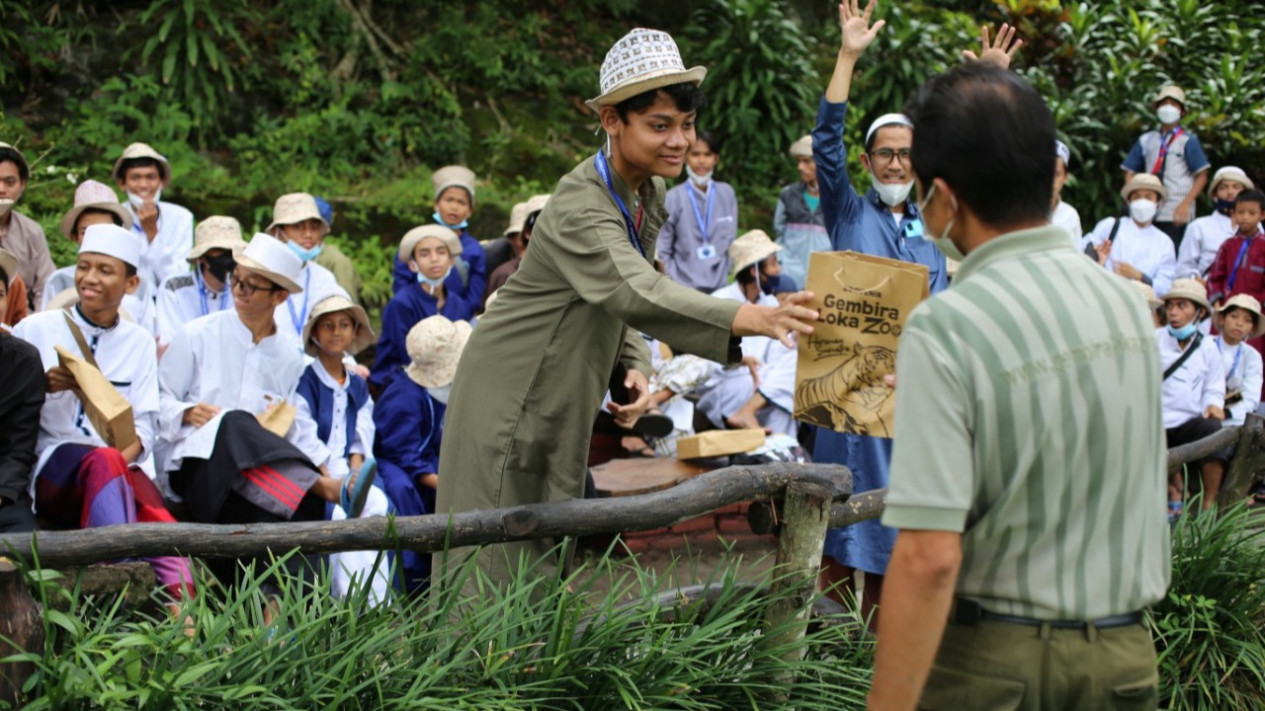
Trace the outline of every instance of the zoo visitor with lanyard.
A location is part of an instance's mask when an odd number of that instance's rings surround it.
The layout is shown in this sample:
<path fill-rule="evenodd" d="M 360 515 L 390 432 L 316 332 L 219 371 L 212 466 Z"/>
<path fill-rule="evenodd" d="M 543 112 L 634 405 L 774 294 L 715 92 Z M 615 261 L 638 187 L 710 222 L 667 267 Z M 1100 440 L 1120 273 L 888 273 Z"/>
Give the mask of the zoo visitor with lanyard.
<path fill-rule="evenodd" d="M 583 497 L 592 419 L 612 381 L 629 389 L 631 403 L 608 406 L 621 419 L 634 419 L 650 405 L 651 356 L 639 331 L 708 359 L 731 364 L 741 359 L 737 337 L 762 334 L 791 344 L 792 333 L 810 333 L 817 313 L 803 306 L 812 295 L 798 292 L 776 307 L 713 298 L 676 283 L 653 268 L 655 240 L 666 217 L 664 177 L 679 177 L 694 136 L 696 116 L 705 99 L 699 86 L 707 70 L 701 66 L 686 70 L 670 34 L 637 28 L 616 42 L 601 68 L 601 94 L 587 104 L 598 113 L 608 146 L 564 176 L 536 224 L 531 245 L 519 269 L 481 319 L 461 359 L 452 388 L 445 428 L 462 435 L 442 440 L 437 507 L 440 515 Z M 478 562 L 499 585 L 508 581 L 520 553 L 541 559 L 537 572 L 548 576 L 557 561 L 544 557 L 552 544 L 536 540 L 483 548 Z M 474 551 L 449 555 L 448 566 Z M 435 577 L 441 581 L 447 573 L 437 563 Z"/>

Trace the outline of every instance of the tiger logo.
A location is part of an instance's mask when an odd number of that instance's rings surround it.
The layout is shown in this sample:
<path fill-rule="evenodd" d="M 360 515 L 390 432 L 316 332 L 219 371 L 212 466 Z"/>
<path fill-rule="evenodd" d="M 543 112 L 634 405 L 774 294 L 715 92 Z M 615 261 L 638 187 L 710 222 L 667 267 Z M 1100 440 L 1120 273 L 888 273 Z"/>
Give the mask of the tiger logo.
<path fill-rule="evenodd" d="M 884 376 L 895 371 L 895 352 L 883 346 L 862 346 L 854 342 L 851 352 L 841 364 L 824 375 L 803 381 L 796 389 L 796 402 L 802 405 L 796 413 L 797 419 L 838 431 L 870 436 L 887 437 L 891 436 L 879 413 L 894 391 L 884 383 Z"/>

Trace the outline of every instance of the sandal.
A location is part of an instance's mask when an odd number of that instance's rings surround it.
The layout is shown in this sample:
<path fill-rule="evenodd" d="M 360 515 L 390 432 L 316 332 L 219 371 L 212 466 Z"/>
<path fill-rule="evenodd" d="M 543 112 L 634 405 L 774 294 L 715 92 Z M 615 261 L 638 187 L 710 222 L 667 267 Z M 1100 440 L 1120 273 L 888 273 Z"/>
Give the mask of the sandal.
<path fill-rule="evenodd" d="M 369 491 L 376 476 L 376 461 L 371 457 L 366 459 L 358 473 L 354 477 L 350 475 L 344 478 L 340 492 L 340 503 L 348 519 L 358 518 L 363 511 Z"/>
<path fill-rule="evenodd" d="M 630 430 L 644 437 L 657 439 L 665 437 L 671 434 L 674 428 L 674 423 L 671 418 L 661 413 L 653 412 L 648 412 L 641 416 Z"/>

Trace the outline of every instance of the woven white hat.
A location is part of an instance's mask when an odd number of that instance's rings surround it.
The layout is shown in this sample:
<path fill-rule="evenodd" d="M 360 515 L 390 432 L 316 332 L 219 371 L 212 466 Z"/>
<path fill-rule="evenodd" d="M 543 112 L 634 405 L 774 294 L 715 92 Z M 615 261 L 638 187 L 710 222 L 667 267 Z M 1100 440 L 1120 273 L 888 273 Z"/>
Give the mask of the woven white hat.
<path fill-rule="evenodd" d="M 137 158 L 149 158 L 155 160 L 158 164 L 159 175 L 165 188 L 171 182 L 171 168 L 168 160 L 148 144 L 137 142 L 127 146 L 115 163 L 111 175 L 117 180 L 123 180 L 122 167 L 125 161 Z"/>
<path fill-rule="evenodd" d="M 274 228 L 297 224 L 313 218 L 317 220 L 322 224 L 321 236 L 329 233 L 330 229 L 329 225 L 321 214 L 314 197 L 307 193 L 291 193 L 280 196 L 274 204 L 273 219 L 264 232 L 274 234 Z"/>
<path fill-rule="evenodd" d="M 735 240 L 730 246 L 728 252 L 733 264 L 732 271 L 735 275 L 743 270 L 761 262 L 769 256 L 782 250 L 782 246 L 774 243 L 764 231 L 756 229 L 746 232 Z"/>
<path fill-rule="evenodd" d="M 434 187 L 434 197 L 437 201 L 445 190 L 451 187 L 460 187 L 466 190 L 473 206 L 475 198 L 475 190 L 476 174 L 467 167 L 459 165 L 450 165 L 436 170 L 432 176 L 432 180 Z"/>
<path fill-rule="evenodd" d="M 1130 282 L 1138 293 L 1145 299 L 1150 309 L 1154 310 L 1163 305 L 1163 302 L 1157 298 L 1152 286 L 1140 281 L 1136 281 L 1130 280 Z"/>
<path fill-rule="evenodd" d="M 1129 201 L 1130 195 L 1137 190 L 1150 190 L 1155 192 L 1159 195 L 1161 203 L 1168 198 L 1168 191 L 1159 178 L 1154 175 L 1147 173 L 1137 173 L 1133 177 L 1120 191 L 1120 195 L 1126 202 Z"/>
<path fill-rule="evenodd" d="M 187 261 L 193 262 L 200 258 L 207 252 L 214 249 L 222 249 L 230 251 L 246 247 L 240 223 L 233 217 L 216 215 L 206 218 L 197 224 L 194 234 L 195 240 L 193 248 L 189 251 L 186 257 Z"/>
<path fill-rule="evenodd" d="M 585 104 L 597 112 L 601 107 L 614 105 L 645 92 L 679 83 L 701 84 L 708 71 L 700 65 L 686 70 L 676 43 L 670 34 L 661 31 L 637 27 L 617 41 L 607 53 L 600 72 L 601 94 Z"/>
<path fill-rule="evenodd" d="M 450 255 L 456 257 L 462 253 L 462 246 L 459 237 L 456 232 L 446 227 L 436 224 L 429 224 L 411 229 L 403 236 L 398 252 L 398 258 L 407 264 L 413 257 L 413 253 L 417 245 L 424 239 L 429 237 L 442 240 L 448 248 Z"/>
<path fill-rule="evenodd" d="M 1170 84 L 1162 87 L 1152 101 L 1152 105 L 1157 104 L 1161 101 L 1167 98 L 1171 98 L 1177 101 L 1184 108 L 1188 107 L 1186 94 L 1182 88 L 1174 84 Z"/>
<path fill-rule="evenodd" d="M 1211 308 L 1207 300 L 1207 291 L 1203 283 L 1193 278 L 1180 278 L 1174 280 L 1169 291 L 1162 297 L 1162 301 L 1166 302 L 1172 299 L 1185 299 L 1203 307 L 1205 311 L 1211 313 Z"/>
<path fill-rule="evenodd" d="M 405 369 L 407 376 L 418 384 L 426 388 L 441 387 L 453 381 L 461 355 L 472 331 L 471 325 L 465 321 L 454 322 L 441 315 L 435 315 L 424 319 L 412 327 L 407 335 L 406 346 L 411 362 Z"/>
<path fill-rule="evenodd" d="M 78 251 L 79 254 L 89 253 L 102 254 L 116 258 L 138 269 L 142 248 L 141 240 L 129 229 L 111 223 L 91 225 L 86 230 Z"/>
<path fill-rule="evenodd" d="M 6 282 L 11 285 L 14 278 L 18 276 L 19 262 L 16 256 L 6 250 L 0 248 L 0 268 L 6 276 Z"/>
<path fill-rule="evenodd" d="M 1061 141 L 1055 140 L 1055 151 L 1056 157 L 1061 158 L 1064 163 L 1065 169 L 1070 168 L 1070 149 L 1066 144 Z"/>
<path fill-rule="evenodd" d="M 116 194 L 112 188 L 95 180 L 85 180 L 76 187 L 74 198 L 74 206 L 64 215 L 60 224 L 60 231 L 66 238 L 71 238 L 80 215 L 88 209 L 112 213 L 118 219 L 122 227 L 129 230 L 133 227 L 133 219 L 131 213 L 120 203 Z"/>
<path fill-rule="evenodd" d="M 793 157 L 812 157 L 813 140 L 810 133 L 796 140 L 790 147 L 788 154 Z"/>
<path fill-rule="evenodd" d="M 889 113 L 879 117 L 873 121 L 867 131 L 864 143 L 868 145 L 873 134 L 879 129 L 886 126 L 904 126 L 913 129 L 913 122 L 907 116 L 901 113 Z"/>
<path fill-rule="evenodd" d="M 314 357 L 319 356 L 319 348 L 311 337 L 311 332 L 320 317 L 327 314 L 348 311 L 357 325 L 355 337 L 348 351 L 353 355 L 360 352 L 376 339 L 366 313 L 363 308 L 352 302 L 344 291 L 330 295 L 315 304 L 312 308 L 302 332 L 302 341 L 305 353 Z"/>
<path fill-rule="evenodd" d="M 1221 330 L 1225 315 L 1231 308 L 1240 308 L 1254 315 L 1254 327 L 1248 336 L 1247 340 L 1258 338 L 1265 333 L 1265 317 L 1262 313 L 1261 303 L 1255 298 L 1245 293 L 1240 293 L 1229 298 L 1214 316 L 1214 322 L 1218 329 Z"/>
<path fill-rule="evenodd" d="M 1234 166 L 1224 166 L 1216 171 L 1208 187 L 1207 192 L 1209 197 L 1215 199 L 1215 193 L 1220 183 L 1227 181 L 1237 182 L 1244 186 L 1245 189 L 1255 189 L 1254 183 L 1241 168 Z"/>
<path fill-rule="evenodd" d="M 301 293 L 303 289 L 298 285 L 297 281 L 304 265 L 303 261 L 280 241 L 268 234 L 256 233 L 247 245 L 233 249 L 234 259 L 238 265 L 267 279 L 291 294 Z"/>
<path fill-rule="evenodd" d="M 524 229 L 527 218 L 533 213 L 543 209 L 551 196 L 546 194 L 532 196 L 528 201 L 516 204 L 511 211 L 510 222 L 504 233 L 507 236 L 514 233 L 520 232 Z"/>

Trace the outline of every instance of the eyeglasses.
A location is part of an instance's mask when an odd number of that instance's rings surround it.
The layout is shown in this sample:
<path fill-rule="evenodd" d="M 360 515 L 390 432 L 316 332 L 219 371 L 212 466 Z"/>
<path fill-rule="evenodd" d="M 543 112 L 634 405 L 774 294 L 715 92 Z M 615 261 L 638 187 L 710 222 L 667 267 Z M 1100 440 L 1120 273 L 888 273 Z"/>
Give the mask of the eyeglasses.
<path fill-rule="evenodd" d="M 887 148 L 883 148 L 871 152 L 870 156 L 877 164 L 884 165 L 890 164 L 894 158 L 899 157 L 900 162 L 904 164 L 909 165 L 911 161 L 911 149 L 905 148 L 897 151 Z"/>
<path fill-rule="evenodd" d="M 269 292 L 269 293 L 281 290 L 281 288 L 273 285 L 266 287 L 259 286 L 246 282 L 240 275 L 234 274 L 231 280 L 231 288 L 235 291 L 239 291 L 249 297 L 260 291 Z"/>

